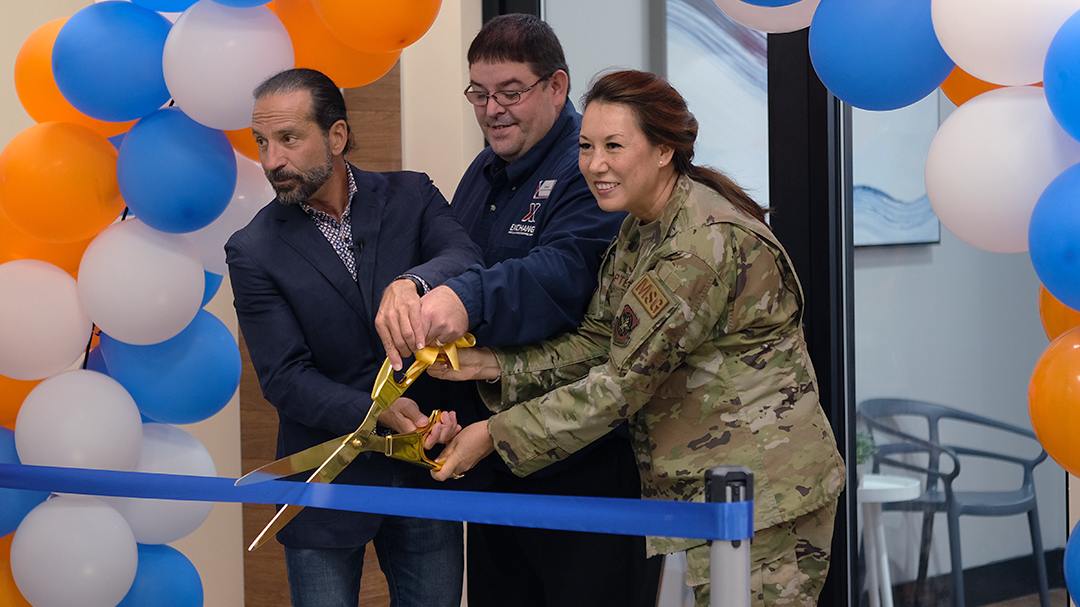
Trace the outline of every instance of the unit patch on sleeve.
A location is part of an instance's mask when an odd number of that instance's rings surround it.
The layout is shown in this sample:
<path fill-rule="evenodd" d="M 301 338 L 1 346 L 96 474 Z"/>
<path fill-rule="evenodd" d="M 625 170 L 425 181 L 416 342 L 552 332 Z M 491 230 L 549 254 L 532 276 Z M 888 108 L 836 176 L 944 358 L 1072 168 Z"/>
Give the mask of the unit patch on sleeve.
<path fill-rule="evenodd" d="M 629 305 L 624 305 L 622 313 L 614 320 L 613 335 L 613 343 L 618 347 L 624 347 L 629 344 L 631 331 L 638 325 L 638 319 L 636 315 Z"/>
<path fill-rule="evenodd" d="M 637 299 L 652 318 L 656 318 L 659 313 L 668 306 L 669 300 L 662 290 L 652 279 L 647 273 L 639 279 L 632 288 L 632 292 Z"/>

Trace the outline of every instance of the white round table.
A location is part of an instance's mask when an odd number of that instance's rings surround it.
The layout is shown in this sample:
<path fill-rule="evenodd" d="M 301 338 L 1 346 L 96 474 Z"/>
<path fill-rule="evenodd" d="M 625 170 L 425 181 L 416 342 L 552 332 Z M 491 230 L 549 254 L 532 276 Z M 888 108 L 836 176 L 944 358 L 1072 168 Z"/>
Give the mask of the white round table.
<path fill-rule="evenodd" d="M 892 588 L 884 531 L 881 522 L 881 504 L 887 502 L 905 501 L 917 498 L 921 493 L 921 484 L 919 479 L 879 474 L 865 474 L 860 477 L 858 492 L 858 500 L 862 505 L 864 520 L 863 532 L 867 571 L 867 584 L 871 607 L 893 607 Z"/>

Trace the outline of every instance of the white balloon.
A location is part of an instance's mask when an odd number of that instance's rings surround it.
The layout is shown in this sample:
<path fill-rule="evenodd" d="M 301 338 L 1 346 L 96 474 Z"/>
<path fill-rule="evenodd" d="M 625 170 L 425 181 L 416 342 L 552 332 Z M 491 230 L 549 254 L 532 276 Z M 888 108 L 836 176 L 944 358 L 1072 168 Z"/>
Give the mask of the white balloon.
<path fill-rule="evenodd" d="M 122 516 L 99 499 L 89 496 L 74 495 L 53 497 L 39 505 L 26 516 L 16 531 L 12 540 L 10 566 L 15 584 L 26 600 L 35 607 L 115 607 L 129 591 L 135 578 L 138 562 L 137 545 L 133 534 Z"/>
<path fill-rule="evenodd" d="M 224 245 L 232 234 L 246 226 L 258 211 L 275 198 L 276 194 L 266 177 L 261 165 L 237 153 L 237 184 L 232 199 L 221 216 L 206 227 L 186 234 L 199 253 L 204 269 L 209 272 L 224 276 L 228 270 L 225 261 Z"/>
<path fill-rule="evenodd" d="M 16 260 L 0 264 L 0 375 L 21 380 L 35 380 L 44 378 L 66 370 L 83 352 L 91 336 L 92 324 L 79 298 L 77 283 L 68 273 L 53 265 L 40 260 Z"/>
<path fill-rule="evenodd" d="M 80 264 L 78 286 L 81 299 L 89 317 L 109 336 L 128 344 L 145 345 L 160 343 L 177 335 L 192 321 L 200 308 L 205 287 L 205 276 L 197 250 L 184 235 L 162 233 L 137 220 L 127 220 L 109 227 L 93 240 L 84 254 Z"/>
<path fill-rule="evenodd" d="M 180 539 L 195 531 L 208 517 L 214 504 L 210 502 L 109 497 L 103 499 L 121 514 L 129 524 L 138 544 L 166 544 Z M 140 472 L 216 477 L 217 471 L 211 455 L 198 439 L 178 427 L 157 423 L 148 423 L 143 426 L 142 450 L 133 471 Z"/>
<path fill-rule="evenodd" d="M 22 464 L 118 470 L 131 470 L 138 461 L 143 433 L 141 416 L 134 400 L 118 382 L 104 374 L 87 370 L 73 370 L 47 379 L 34 388 L 27 396 L 20 408 L 16 419 L 15 434 L 16 451 Z"/>
<path fill-rule="evenodd" d="M 968 101 L 955 110 L 938 129 L 927 153 L 925 177 L 927 195 L 939 219 L 956 236 L 975 247 L 994 252 L 1010 253 L 1026 251 L 1029 221 L 1036 202 L 1044 189 L 1061 172 L 1080 161 L 1080 143 L 1070 137 L 1055 120 L 1048 107 L 1043 90 L 1038 87 L 1008 87 L 987 92 Z"/>
<path fill-rule="evenodd" d="M 251 125 L 254 102 L 252 95 L 254 88 L 268 77 L 280 71 L 294 67 L 294 54 L 289 34 L 277 16 L 266 6 L 240 8 L 221 5 L 208 0 L 201 0 L 185 11 L 173 26 L 166 40 L 163 55 L 163 70 L 167 88 L 179 107 L 195 121 L 215 129 L 230 130 L 245 128 Z"/>
<path fill-rule="evenodd" d="M 766 7 L 749 4 L 740 0 L 714 0 L 715 4 L 732 19 L 746 27 L 768 33 L 787 33 L 803 29 L 809 26 L 820 0 L 802 0 L 789 5 L 778 7 Z"/>
<path fill-rule="evenodd" d="M 1002 85 L 1027 85 L 1042 81 L 1044 61 L 1052 38 L 1064 22 L 1080 8 L 1080 0 L 932 0 L 931 6 L 933 25 L 939 41 L 948 56 L 963 70 L 981 80 Z"/>

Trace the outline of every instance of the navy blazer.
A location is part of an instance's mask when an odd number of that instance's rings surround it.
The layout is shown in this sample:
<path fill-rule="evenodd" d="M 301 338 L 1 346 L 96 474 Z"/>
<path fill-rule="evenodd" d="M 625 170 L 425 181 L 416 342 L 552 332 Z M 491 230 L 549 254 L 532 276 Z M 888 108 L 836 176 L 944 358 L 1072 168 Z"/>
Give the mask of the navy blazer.
<path fill-rule="evenodd" d="M 420 275 L 433 287 L 482 260 L 481 253 L 455 218 L 445 198 L 425 174 L 410 172 L 371 173 L 350 166 L 358 189 L 350 210 L 353 241 L 363 246 L 357 255 L 357 282 L 310 217 L 297 205 L 285 205 L 275 200 L 262 209 L 247 226 L 233 235 L 225 246 L 237 317 L 265 398 L 279 410 L 278 458 L 355 431 L 369 411 L 373 381 L 386 356 L 373 324 L 381 296 L 388 284 L 405 271 Z M 382 516 L 307 508 L 277 535 L 282 544 L 299 547 L 341 547 L 365 545 L 376 533 Z M 389 486 L 392 465 L 416 468 L 416 480 L 428 477 L 426 470 L 366 452 L 344 470 L 335 482 Z M 445 401 L 458 390 L 442 391 L 443 384 L 425 375 L 405 393 L 425 410 L 454 408 L 454 403 Z M 463 411 L 459 418 L 464 425 L 474 419 L 472 411 Z"/>

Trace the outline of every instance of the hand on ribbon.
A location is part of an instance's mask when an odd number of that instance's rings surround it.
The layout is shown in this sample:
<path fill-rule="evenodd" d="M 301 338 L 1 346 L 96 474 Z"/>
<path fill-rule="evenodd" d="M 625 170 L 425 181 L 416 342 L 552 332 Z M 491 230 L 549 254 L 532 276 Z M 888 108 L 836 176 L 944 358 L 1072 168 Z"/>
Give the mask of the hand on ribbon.
<path fill-rule="evenodd" d="M 457 352 L 457 357 L 453 364 L 440 360 L 433 361 L 428 368 L 428 374 L 438 379 L 454 381 L 481 380 L 494 380 L 499 378 L 501 374 L 501 369 L 497 358 L 492 350 L 488 348 L 473 348 L 467 351 Z"/>
<path fill-rule="evenodd" d="M 402 367 L 402 360 L 417 350 L 425 347 L 424 339 L 425 333 L 421 315 L 420 298 L 413 283 L 408 280 L 397 280 L 390 283 L 383 293 L 375 321 L 376 330 L 382 342 L 393 370 L 400 371 Z"/>

